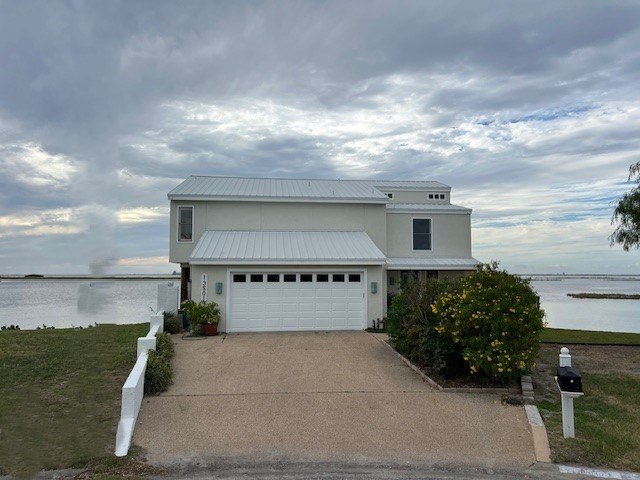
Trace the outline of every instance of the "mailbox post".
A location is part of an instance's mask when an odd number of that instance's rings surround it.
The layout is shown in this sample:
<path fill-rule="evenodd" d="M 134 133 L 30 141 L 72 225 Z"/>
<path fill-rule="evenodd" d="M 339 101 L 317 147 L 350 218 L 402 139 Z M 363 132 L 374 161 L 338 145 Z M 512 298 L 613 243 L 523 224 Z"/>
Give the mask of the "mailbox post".
<path fill-rule="evenodd" d="M 555 379 L 561 394 L 563 432 L 564 438 L 575 438 L 574 415 L 574 409 L 573 400 L 583 395 L 582 379 L 578 370 L 572 367 L 572 363 L 568 348 L 562 347 L 559 357 L 559 365 L 557 369 L 557 375 Z"/>

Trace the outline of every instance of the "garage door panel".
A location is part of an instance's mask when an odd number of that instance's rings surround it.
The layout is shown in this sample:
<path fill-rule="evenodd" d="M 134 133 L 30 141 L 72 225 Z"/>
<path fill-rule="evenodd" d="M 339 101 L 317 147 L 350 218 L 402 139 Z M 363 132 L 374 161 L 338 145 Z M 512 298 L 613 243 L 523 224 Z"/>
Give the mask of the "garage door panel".
<path fill-rule="evenodd" d="M 321 280 L 328 278 L 329 282 L 317 281 L 319 274 L 315 272 L 295 274 L 295 281 L 284 282 L 285 276 L 294 274 L 285 272 L 243 272 L 239 275 L 245 275 L 247 282 L 234 282 L 231 276 L 228 331 L 303 330 L 325 330 L 350 328 L 357 329 L 363 328 L 363 320 L 366 307 L 365 302 L 363 272 L 329 272 L 320 274 Z M 256 281 L 262 278 L 262 282 Z"/>

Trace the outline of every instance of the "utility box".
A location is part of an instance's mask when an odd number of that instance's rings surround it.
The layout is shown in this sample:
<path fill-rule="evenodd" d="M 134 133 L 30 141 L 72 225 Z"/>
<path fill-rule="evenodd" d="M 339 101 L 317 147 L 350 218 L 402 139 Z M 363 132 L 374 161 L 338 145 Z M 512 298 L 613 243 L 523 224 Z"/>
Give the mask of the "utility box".
<path fill-rule="evenodd" d="M 578 370 L 575 368 L 568 366 L 557 366 L 557 381 L 561 392 L 583 393 L 582 378 Z"/>

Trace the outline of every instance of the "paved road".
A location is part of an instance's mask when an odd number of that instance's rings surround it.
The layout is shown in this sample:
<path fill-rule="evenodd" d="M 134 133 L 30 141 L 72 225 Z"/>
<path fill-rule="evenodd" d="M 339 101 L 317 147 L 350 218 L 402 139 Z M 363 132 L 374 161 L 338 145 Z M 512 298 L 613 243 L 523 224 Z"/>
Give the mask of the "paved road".
<path fill-rule="evenodd" d="M 502 406 L 497 395 L 443 393 L 433 389 L 403 363 L 374 335 L 363 332 L 243 334 L 197 340 L 178 339 L 176 343 L 175 384 L 162 396 L 145 398 L 134 437 L 134 443 L 145 448 L 149 462 L 167 465 L 195 459 L 221 458 L 249 462 L 340 462 L 350 465 L 377 462 L 408 465 L 462 465 L 489 468 L 526 468 L 535 462 L 531 436 L 523 407 Z"/>
<path fill-rule="evenodd" d="M 270 463 L 247 465 L 230 464 L 222 462 L 209 464 L 195 462 L 175 467 L 158 479 L 215 479 L 238 480 L 254 479 L 271 480 L 279 479 L 290 480 L 312 480 L 364 479 L 379 480 L 383 479 L 398 480 L 420 479 L 425 480 L 512 480 L 518 479 L 539 480 L 568 480 L 590 478 L 559 473 L 557 466 L 550 464 L 536 464 L 525 469 L 509 469 L 491 470 L 460 467 L 430 467 L 387 465 L 361 465 L 326 463 L 309 463 L 287 464 Z"/>

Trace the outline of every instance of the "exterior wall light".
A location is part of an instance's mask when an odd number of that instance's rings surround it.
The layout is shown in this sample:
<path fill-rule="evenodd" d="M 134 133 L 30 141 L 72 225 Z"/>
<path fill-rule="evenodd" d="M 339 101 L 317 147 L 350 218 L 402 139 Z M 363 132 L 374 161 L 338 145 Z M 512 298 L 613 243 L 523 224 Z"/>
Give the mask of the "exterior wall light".
<path fill-rule="evenodd" d="M 378 289 L 378 285 L 377 282 L 371 282 L 371 292 L 372 294 L 376 294 Z"/>
<path fill-rule="evenodd" d="M 216 282 L 215 287 L 215 293 L 218 294 L 222 294 L 223 288 L 223 283 L 221 282 Z"/>

